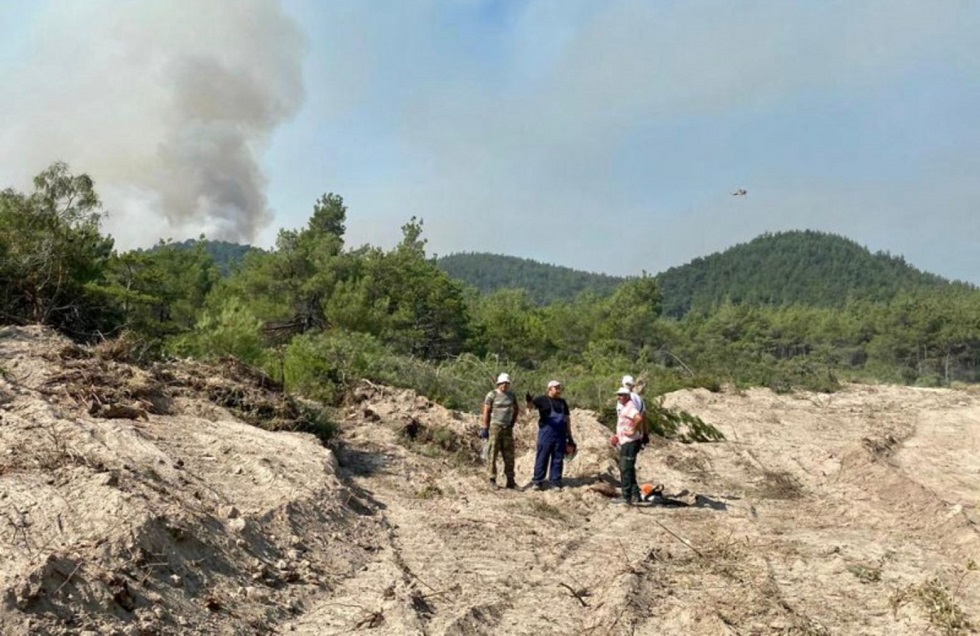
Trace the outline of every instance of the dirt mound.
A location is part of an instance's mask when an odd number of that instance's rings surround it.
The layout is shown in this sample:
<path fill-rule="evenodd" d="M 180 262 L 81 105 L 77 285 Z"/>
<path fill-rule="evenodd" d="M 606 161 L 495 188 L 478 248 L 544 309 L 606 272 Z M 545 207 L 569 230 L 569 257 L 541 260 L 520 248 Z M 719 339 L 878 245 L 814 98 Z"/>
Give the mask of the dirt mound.
<path fill-rule="evenodd" d="M 365 564 L 370 553 L 358 545 L 372 543 L 380 525 L 357 506 L 358 496 L 338 480 L 336 458 L 311 435 L 269 432 L 244 423 L 226 407 L 266 403 L 280 418 L 289 418 L 286 402 L 257 385 L 255 377 L 234 381 L 224 372 L 195 364 L 148 371 L 99 357 L 94 351 L 82 350 L 43 329 L 6 329 L 0 332 L 0 402 L 0 553 L 4 562 L 0 578 L 0 634 L 75 633 L 258 633 L 303 612 L 310 600 Z M 90 406 L 93 398 L 105 405 L 121 404 L 142 410 L 138 419 L 106 419 Z M 227 395 L 239 396 L 235 405 L 227 405 Z"/>
<path fill-rule="evenodd" d="M 724 432 L 727 441 L 698 445 L 656 439 L 639 457 L 640 481 L 665 484 L 666 506 L 632 508 L 610 505 L 619 472 L 606 430 L 589 411 L 572 412 L 579 455 L 566 465 L 565 489 L 529 490 L 537 424 L 524 414 L 516 431 L 518 490 L 491 489 L 480 461 L 477 412 L 481 396 L 474 396 L 474 413 L 452 412 L 410 391 L 363 382 L 339 417 L 339 434 L 328 450 L 309 434 L 267 431 L 244 422 L 295 429 L 303 412 L 262 375 L 227 363 L 220 368 L 191 364 L 141 369 L 97 350 L 80 349 L 41 329 L 0 330 L 0 437 L 4 450 L 0 460 L 0 633 L 344 634 L 361 631 L 379 634 L 967 634 L 980 623 L 980 574 L 973 563 L 980 551 L 976 509 L 980 493 L 980 392 L 852 385 L 833 395 L 691 390 L 668 395 L 665 406 L 684 409 Z M 107 419 L 113 404 L 140 410 Z"/>

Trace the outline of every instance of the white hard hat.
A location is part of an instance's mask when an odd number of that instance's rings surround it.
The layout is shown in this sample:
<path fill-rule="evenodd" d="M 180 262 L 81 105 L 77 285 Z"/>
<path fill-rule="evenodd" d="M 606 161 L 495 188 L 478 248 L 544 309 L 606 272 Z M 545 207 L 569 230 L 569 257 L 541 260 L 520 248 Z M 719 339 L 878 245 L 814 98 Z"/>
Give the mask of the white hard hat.
<path fill-rule="evenodd" d="M 635 383 L 633 376 L 629 375 L 624 375 L 622 379 L 622 385 L 632 387 Z"/>
<path fill-rule="evenodd" d="M 496 382 L 497 386 L 503 383 L 510 383 L 511 379 L 508 373 L 500 373 L 497 378 Z"/>
<path fill-rule="evenodd" d="M 618 395 L 629 395 L 632 393 L 631 392 L 628 387 L 622 386 L 616 391 L 617 396 Z"/>

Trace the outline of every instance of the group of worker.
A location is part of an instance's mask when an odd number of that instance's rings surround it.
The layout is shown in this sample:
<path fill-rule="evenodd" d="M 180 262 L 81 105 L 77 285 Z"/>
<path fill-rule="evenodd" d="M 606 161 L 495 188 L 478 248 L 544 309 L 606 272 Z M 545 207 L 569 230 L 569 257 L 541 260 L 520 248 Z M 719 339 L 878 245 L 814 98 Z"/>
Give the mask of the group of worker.
<path fill-rule="evenodd" d="M 546 393 L 535 397 L 529 393 L 525 393 L 525 407 L 529 412 L 533 406 L 538 412 L 538 430 L 532 488 L 543 491 L 547 480 L 552 488 L 562 489 L 563 464 L 567 453 L 575 453 L 577 449 L 572 432 L 570 408 L 566 400 L 562 398 L 563 386 L 557 379 L 547 383 Z M 513 430 L 520 413 L 518 399 L 511 389 L 511 379 L 508 373 L 500 373 L 496 380 L 496 387 L 484 397 L 480 435 L 488 444 L 487 462 L 490 487 L 497 487 L 497 457 L 502 456 L 506 488 L 516 488 L 514 468 L 515 459 Z M 636 479 L 636 459 L 641 448 L 648 440 L 645 403 L 636 390 L 633 376 L 625 375 L 616 393 L 617 403 L 617 421 L 616 432 L 609 441 L 619 450 L 622 494 L 622 499 L 616 502 L 629 505 L 640 501 L 643 497 Z"/>

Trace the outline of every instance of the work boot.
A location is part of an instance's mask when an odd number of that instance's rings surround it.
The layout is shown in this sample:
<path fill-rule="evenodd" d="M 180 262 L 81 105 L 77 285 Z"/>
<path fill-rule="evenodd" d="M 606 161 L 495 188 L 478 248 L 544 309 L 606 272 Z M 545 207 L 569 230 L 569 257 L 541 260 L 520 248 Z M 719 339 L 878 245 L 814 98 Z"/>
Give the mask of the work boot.
<path fill-rule="evenodd" d="M 516 483 L 513 479 L 509 479 L 506 483 L 506 488 L 509 489 L 514 489 L 518 488 Z"/>
<path fill-rule="evenodd" d="M 543 491 L 544 487 L 542 483 L 540 482 L 534 482 L 532 488 L 536 491 Z"/>
<path fill-rule="evenodd" d="M 619 505 L 632 506 L 633 504 L 631 499 L 624 498 L 622 497 L 618 497 L 611 502 L 612 504 Z"/>

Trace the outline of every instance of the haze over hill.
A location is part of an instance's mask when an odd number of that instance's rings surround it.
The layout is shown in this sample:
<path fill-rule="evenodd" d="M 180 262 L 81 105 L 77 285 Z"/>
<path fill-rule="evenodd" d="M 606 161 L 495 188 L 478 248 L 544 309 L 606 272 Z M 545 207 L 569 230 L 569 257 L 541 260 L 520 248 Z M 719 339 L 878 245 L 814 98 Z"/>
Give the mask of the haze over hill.
<path fill-rule="evenodd" d="M 768 232 L 805 226 L 849 236 L 874 249 L 895 250 L 927 270 L 980 284 L 980 226 L 974 221 L 979 193 L 976 113 L 979 109 L 980 2 L 751 2 L 524 1 L 318 2 L 310 0 L 212 0 L 208 2 L 35 0 L 0 2 L 0 104 L 0 186 L 27 187 L 36 173 L 58 159 L 95 178 L 111 216 L 106 223 L 120 248 L 150 247 L 157 236 L 222 238 L 271 247 L 281 229 L 301 227 L 315 198 L 327 189 L 344 194 L 357 212 L 349 224 L 351 243 L 391 246 L 410 213 L 424 215 L 431 247 L 441 255 L 465 250 L 512 254 L 618 275 L 665 269 Z M 639 248 L 620 248 L 626 225 Z"/>

